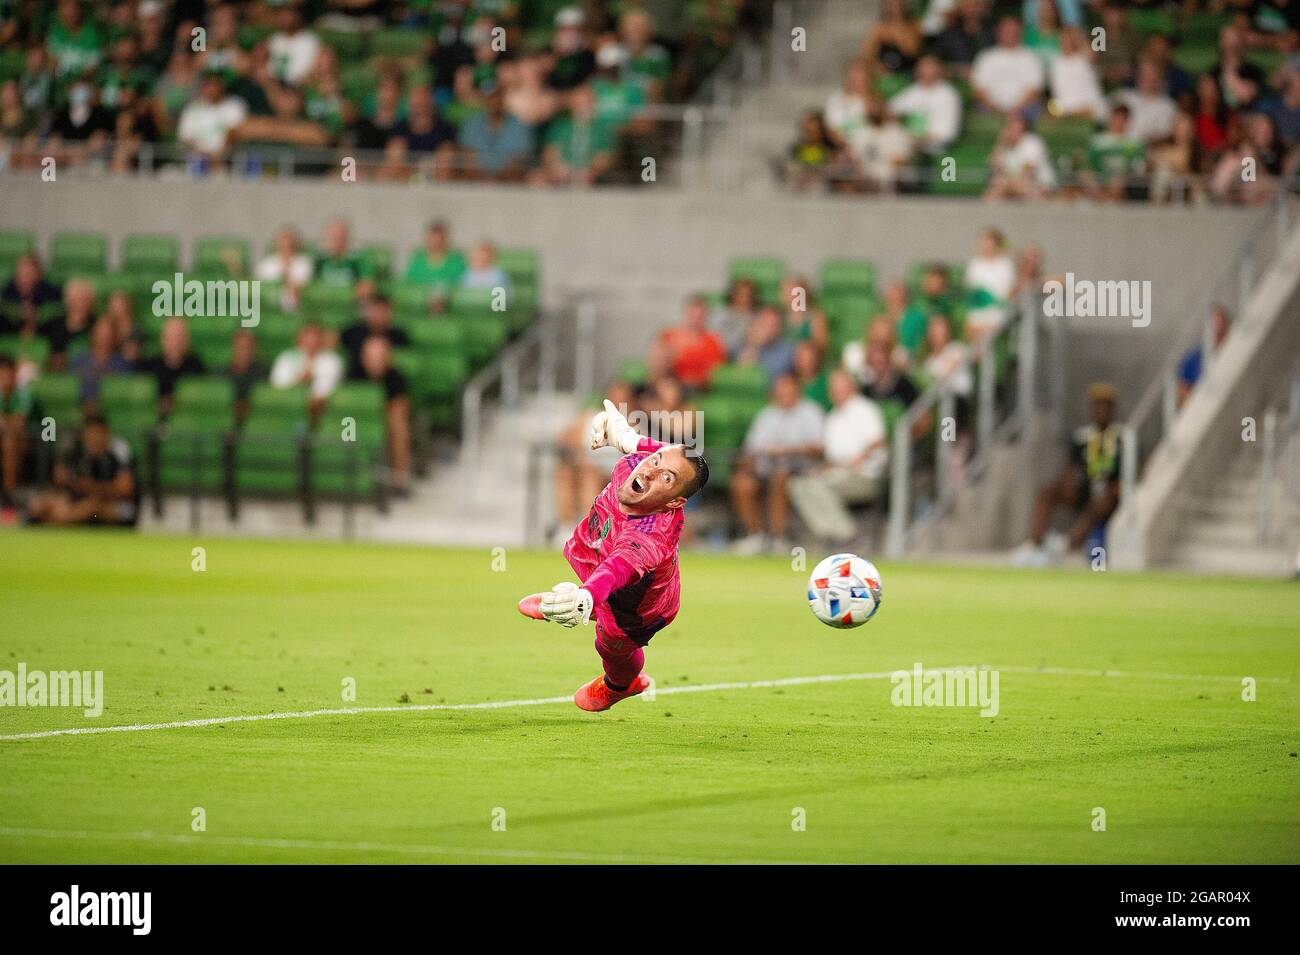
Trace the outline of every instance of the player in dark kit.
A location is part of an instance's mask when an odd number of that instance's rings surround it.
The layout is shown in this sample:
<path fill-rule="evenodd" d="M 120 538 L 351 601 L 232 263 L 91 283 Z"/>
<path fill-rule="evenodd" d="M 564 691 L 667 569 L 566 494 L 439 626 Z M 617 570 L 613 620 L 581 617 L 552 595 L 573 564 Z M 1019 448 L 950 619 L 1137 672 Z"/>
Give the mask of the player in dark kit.
<path fill-rule="evenodd" d="M 614 405 L 606 399 L 605 409 L 592 419 L 590 447 L 618 447 L 625 455 L 564 547 L 564 554 L 582 585 L 561 581 L 550 591 L 525 597 L 519 604 L 520 612 L 532 618 L 556 622 L 567 629 L 596 619 L 596 647 L 605 672 L 575 692 L 574 701 L 583 710 L 600 711 L 644 691 L 651 682 L 643 672 L 645 646 L 654 634 L 672 622 L 680 607 L 680 584 L 677 549 L 684 522 L 683 506 L 708 480 L 708 466 L 701 455 L 688 456 L 684 447 L 640 437 Z"/>

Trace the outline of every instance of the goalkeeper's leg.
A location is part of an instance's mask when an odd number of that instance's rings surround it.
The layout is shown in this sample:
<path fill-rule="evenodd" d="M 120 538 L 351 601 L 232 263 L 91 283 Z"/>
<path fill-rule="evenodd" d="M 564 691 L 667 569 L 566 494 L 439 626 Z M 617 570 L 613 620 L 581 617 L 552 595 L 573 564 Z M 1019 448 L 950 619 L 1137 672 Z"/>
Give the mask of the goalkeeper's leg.
<path fill-rule="evenodd" d="M 598 621 L 596 628 L 595 647 L 602 661 L 606 686 L 616 692 L 625 692 L 641 673 L 644 666 L 645 656 L 643 648 L 624 635 L 612 633 Z"/>

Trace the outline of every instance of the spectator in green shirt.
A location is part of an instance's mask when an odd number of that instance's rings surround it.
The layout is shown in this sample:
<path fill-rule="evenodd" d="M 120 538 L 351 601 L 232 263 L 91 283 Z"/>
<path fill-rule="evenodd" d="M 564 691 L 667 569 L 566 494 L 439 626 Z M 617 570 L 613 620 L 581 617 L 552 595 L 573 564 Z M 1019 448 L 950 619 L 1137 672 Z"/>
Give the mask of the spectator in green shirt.
<path fill-rule="evenodd" d="M 633 82 L 643 90 L 647 99 L 653 102 L 662 100 L 672 73 L 671 57 L 665 48 L 654 42 L 655 24 L 651 15 L 643 9 L 632 9 L 622 15 L 618 28 L 620 44 L 625 55 L 624 78 Z"/>
<path fill-rule="evenodd" d="M 424 247 L 412 255 L 405 274 L 405 281 L 427 285 L 431 290 L 435 308 L 448 299 L 452 291 L 459 287 L 466 270 L 466 263 L 462 253 L 450 247 L 448 228 L 444 222 L 434 221 L 426 228 Z"/>
<path fill-rule="evenodd" d="M 931 316 L 937 314 L 950 315 L 957 299 L 952 292 L 947 268 L 939 264 L 931 264 L 922 275 L 920 293 L 914 297 L 903 312 L 898 324 L 898 342 L 911 356 L 916 357 L 924 342 L 928 323 Z"/>
<path fill-rule="evenodd" d="M 351 250 L 350 228 L 344 220 L 334 220 L 326 226 L 324 234 L 324 250 L 318 255 L 315 270 L 315 281 L 334 286 L 353 286 L 356 291 L 356 297 L 361 300 L 367 300 L 374 291 L 373 270 L 370 262 L 364 257 Z"/>
<path fill-rule="evenodd" d="M 557 185 L 578 183 L 590 185 L 599 181 L 613 166 L 617 145 L 614 127 L 596 117 L 596 95 L 589 84 L 574 89 L 568 96 L 569 113 L 552 123 L 546 134 L 542 168 L 534 179 L 535 183 Z"/>
<path fill-rule="evenodd" d="M 97 26 L 86 18 L 79 0 L 59 0 L 57 18 L 47 37 L 47 47 L 53 60 L 60 80 L 69 80 L 97 67 L 101 62 L 104 44 L 103 38 Z"/>
<path fill-rule="evenodd" d="M 1111 111 L 1105 130 L 1095 133 L 1090 140 L 1087 152 L 1088 189 L 1091 197 L 1103 201 L 1122 201 L 1132 178 L 1141 173 L 1145 163 L 1145 145 L 1129 133 L 1130 111 L 1127 106 L 1117 105 Z"/>

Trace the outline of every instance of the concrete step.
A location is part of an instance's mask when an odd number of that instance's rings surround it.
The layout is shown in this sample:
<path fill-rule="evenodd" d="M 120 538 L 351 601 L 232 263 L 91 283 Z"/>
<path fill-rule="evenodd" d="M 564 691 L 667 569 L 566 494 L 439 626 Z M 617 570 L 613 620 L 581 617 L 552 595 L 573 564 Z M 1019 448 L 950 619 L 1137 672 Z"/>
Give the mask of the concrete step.
<path fill-rule="evenodd" d="M 1175 547 L 1165 565 L 1169 568 L 1195 573 L 1212 573 L 1233 576 L 1289 577 L 1295 574 L 1295 554 L 1291 554 L 1281 547 L 1268 548 L 1218 545 L 1206 546 L 1185 542 Z"/>

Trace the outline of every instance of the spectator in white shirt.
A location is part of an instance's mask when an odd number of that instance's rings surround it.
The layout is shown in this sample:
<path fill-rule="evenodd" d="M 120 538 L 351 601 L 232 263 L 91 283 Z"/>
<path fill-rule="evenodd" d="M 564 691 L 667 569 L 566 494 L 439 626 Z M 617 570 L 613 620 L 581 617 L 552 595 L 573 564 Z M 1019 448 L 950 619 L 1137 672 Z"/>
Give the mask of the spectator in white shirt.
<path fill-rule="evenodd" d="M 924 369 L 945 390 L 960 398 L 969 398 L 973 389 L 973 375 L 968 361 L 970 350 L 966 344 L 953 338 L 951 325 L 947 316 L 935 314 L 929 317 L 926 333 Z"/>
<path fill-rule="evenodd" d="M 991 157 L 991 179 L 985 195 L 987 199 L 1042 199 L 1055 188 L 1056 182 L 1050 155 L 1042 139 L 1028 128 L 1024 116 L 1012 113 L 1005 121 Z"/>
<path fill-rule="evenodd" d="M 838 543 L 847 542 L 856 536 L 856 524 L 847 506 L 870 503 L 879 493 L 888 458 L 886 446 L 887 431 L 884 418 L 877 404 L 858 393 L 854 378 L 841 368 L 831 373 L 828 385 L 832 408 L 824 420 L 824 465 L 814 473 L 792 478 L 790 484 L 792 503 L 802 519 L 816 535 Z"/>
<path fill-rule="evenodd" d="M 261 281 L 281 283 L 281 307 L 286 311 L 297 311 L 301 289 L 311 281 L 314 267 L 311 257 L 302 252 L 300 239 L 296 230 L 287 226 L 276 234 L 274 251 L 259 261 L 255 268 L 254 277 Z"/>
<path fill-rule="evenodd" d="M 468 259 L 468 267 L 461 280 L 461 287 L 468 289 L 508 289 L 510 282 L 507 274 L 496 262 L 496 249 L 490 242 L 482 241 L 471 247 Z"/>
<path fill-rule="evenodd" d="M 1167 140 L 1172 136 L 1178 113 L 1177 105 L 1164 91 L 1164 78 L 1159 64 L 1149 59 L 1143 59 L 1138 63 L 1135 88 L 1118 91 L 1112 99 L 1127 106 L 1130 112 L 1129 132 L 1132 137 L 1148 145 Z"/>
<path fill-rule="evenodd" d="M 981 107 L 991 112 L 1010 113 L 1037 111 L 1045 83 L 1042 60 L 1037 54 L 1022 44 L 1022 31 L 1019 21 L 1012 17 L 1004 17 L 998 24 L 996 33 L 997 45 L 979 52 L 973 63 L 971 77 L 972 91 Z"/>
<path fill-rule="evenodd" d="M 968 262 L 965 275 L 965 285 L 972 304 L 967 313 L 965 327 L 967 340 L 974 343 L 997 331 L 1006 320 L 1008 301 L 1016 282 L 1017 272 L 1015 264 L 1007 249 L 1007 242 L 1002 232 L 994 227 L 981 232 L 976 255 Z"/>
<path fill-rule="evenodd" d="M 827 132 L 838 146 L 844 146 L 865 123 L 870 86 L 868 71 L 861 61 L 855 60 L 845 69 L 842 88 L 831 93 L 827 100 L 823 116 Z"/>
<path fill-rule="evenodd" d="M 955 140 L 959 134 L 962 108 L 960 97 L 955 87 L 944 78 L 942 65 L 935 55 L 926 55 L 918 61 L 915 73 L 916 81 L 890 99 L 889 108 L 894 115 L 906 118 L 909 126 L 917 137 L 920 148 L 928 154 L 938 154 Z"/>
<path fill-rule="evenodd" d="M 850 152 L 857 163 L 868 187 L 873 190 L 892 191 L 899 180 L 903 169 L 913 155 L 914 147 L 912 136 L 888 113 L 883 99 L 874 93 L 868 98 L 866 123 L 849 139 Z"/>
<path fill-rule="evenodd" d="M 776 378 L 772 388 L 772 400 L 756 417 L 746 437 L 730 486 L 733 505 L 748 534 L 734 546 L 738 554 L 757 554 L 766 548 L 764 512 L 774 551 L 788 550 L 785 534 L 790 504 L 789 487 L 791 477 L 809 472 L 822 458 L 824 414 L 820 406 L 803 396 L 794 375 L 784 374 Z M 763 500 L 764 489 L 766 493 L 766 509 Z"/>
<path fill-rule="evenodd" d="M 317 418 L 327 399 L 338 386 L 344 376 L 344 364 L 338 354 L 325 348 L 325 337 L 321 326 L 309 322 L 299 331 L 295 347 L 279 354 L 274 363 L 270 375 L 270 385 L 283 389 L 306 386 L 309 394 L 309 409 L 313 419 Z"/>
<path fill-rule="evenodd" d="M 268 45 L 273 73 L 280 80 L 294 86 L 299 86 L 307 79 L 315 65 L 321 48 L 321 42 L 315 33 L 303 27 L 301 14 L 296 6 L 287 5 L 279 11 L 277 23 L 279 29 L 269 38 Z"/>
<path fill-rule="evenodd" d="M 1060 54 L 1053 59 L 1049 68 L 1051 98 L 1055 101 L 1058 116 L 1083 116 L 1099 121 L 1104 120 L 1108 112 L 1100 81 L 1092 63 L 1093 55 L 1081 29 L 1072 26 L 1062 29 L 1060 43 Z"/>
<path fill-rule="evenodd" d="M 243 100 L 226 94 L 224 81 L 220 73 L 212 72 L 203 76 L 198 98 L 189 102 L 181 111 L 177 131 L 178 139 L 192 151 L 211 158 L 219 158 L 226 153 L 229 132 L 244 121 L 247 115 L 247 107 Z"/>

